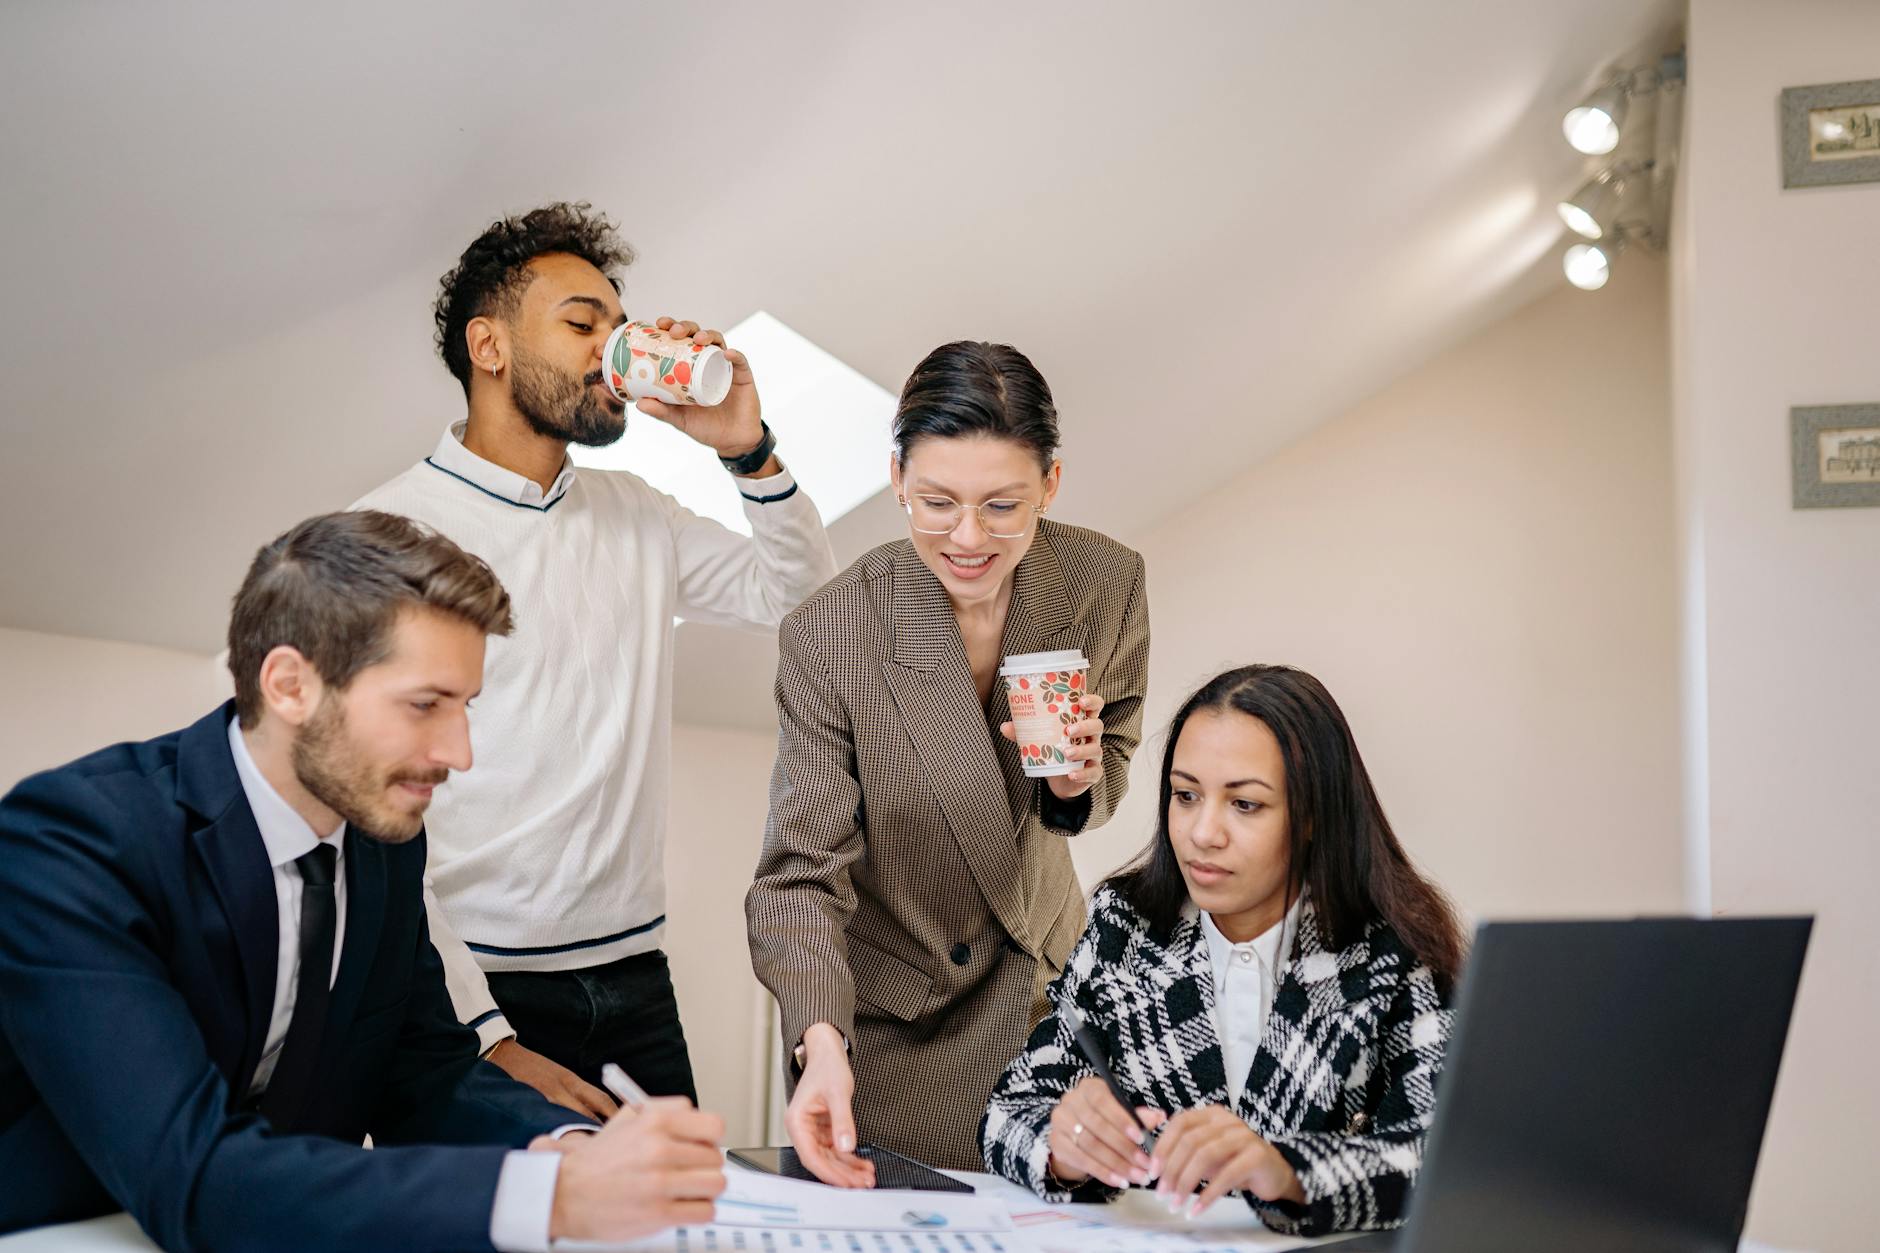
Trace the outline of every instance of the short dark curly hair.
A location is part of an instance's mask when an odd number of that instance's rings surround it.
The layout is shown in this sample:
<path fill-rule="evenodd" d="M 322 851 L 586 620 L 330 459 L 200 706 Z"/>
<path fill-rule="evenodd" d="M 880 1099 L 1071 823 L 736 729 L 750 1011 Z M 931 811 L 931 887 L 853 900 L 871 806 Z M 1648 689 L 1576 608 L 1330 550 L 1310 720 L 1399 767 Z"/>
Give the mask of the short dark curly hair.
<path fill-rule="evenodd" d="M 512 317 L 529 280 L 527 265 L 538 256 L 562 252 L 589 262 L 605 275 L 617 293 L 622 289 L 618 273 L 636 259 L 632 248 L 617 237 L 613 223 L 584 202 L 558 202 L 496 221 L 465 249 L 456 266 L 443 276 L 434 310 L 437 348 L 447 367 L 468 394 L 471 368 L 464 330 L 470 320 L 482 316 Z"/>

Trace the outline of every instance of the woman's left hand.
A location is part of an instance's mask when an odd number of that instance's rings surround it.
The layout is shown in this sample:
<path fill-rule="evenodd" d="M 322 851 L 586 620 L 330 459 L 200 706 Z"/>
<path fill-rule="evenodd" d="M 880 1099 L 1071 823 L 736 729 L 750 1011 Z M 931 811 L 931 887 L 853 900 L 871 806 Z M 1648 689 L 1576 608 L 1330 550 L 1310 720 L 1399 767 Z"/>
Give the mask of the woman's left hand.
<path fill-rule="evenodd" d="M 1303 1204 L 1306 1200 L 1295 1171 L 1283 1156 L 1231 1111 L 1223 1106 L 1209 1106 L 1180 1112 L 1171 1119 L 1158 1140 L 1153 1155 L 1154 1175 L 1159 1177 L 1156 1192 L 1167 1201 L 1172 1213 L 1188 1205 L 1190 1216 L 1197 1215 L 1230 1191 L 1243 1190 L 1267 1202 L 1283 1200 Z M 1191 1196 L 1204 1179 L 1208 1186 L 1188 1204 Z"/>
<path fill-rule="evenodd" d="M 1087 792 L 1103 775 L 1102 740 L 1104 725 L 1099 715 L 1104 705 L 1104 698 L 1093 693 L 1081 695 L 1080 703 L 1086 716 L 1083 720 L 1068 725 L 1065 730 L 1071 745 L 1066 752 L 1067 759 L 1080 763 L 1077 768 L 1066 774 L 1049 776 L 1046 781 L 1052 792 L 1061 800 L 1072 800 Z M 1008 721 L 1001 724 L 1000 731 L 1005 738 L 1016 742 L 1015 723 Z"/>

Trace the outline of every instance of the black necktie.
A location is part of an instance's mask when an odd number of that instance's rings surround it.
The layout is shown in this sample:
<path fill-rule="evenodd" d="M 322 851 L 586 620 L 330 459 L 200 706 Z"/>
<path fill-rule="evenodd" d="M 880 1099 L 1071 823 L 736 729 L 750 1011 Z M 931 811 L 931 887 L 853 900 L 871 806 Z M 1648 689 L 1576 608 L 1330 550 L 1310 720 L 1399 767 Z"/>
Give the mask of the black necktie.
<path fill-rule="evenodd" d="M 292 1129 L 304 1108 L 314 1075 L 330 998 L 329 984 L 336 932 L 335 867 L 338 852 L 329 844 L 324 843 L 294 861 L 303 881 L 299 934 L 299 962 L 295 1004 L 279 1059 L 261 1103 L 261 1112 L 278 1129 Z"/>

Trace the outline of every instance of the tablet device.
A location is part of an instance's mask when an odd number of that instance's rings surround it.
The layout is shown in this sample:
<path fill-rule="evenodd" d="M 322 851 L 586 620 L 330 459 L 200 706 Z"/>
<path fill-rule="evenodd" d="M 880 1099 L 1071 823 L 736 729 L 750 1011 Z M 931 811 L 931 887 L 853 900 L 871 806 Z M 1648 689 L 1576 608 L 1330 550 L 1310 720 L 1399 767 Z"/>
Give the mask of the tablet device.
<path fill-rule="evenodd" d="M 873 1145 L 862 1145 L 856 1150 L 857 1155 L 875 1164 L 876 1189 L 886 1189 L 965 1193 L 976 1191 L 972 1186 L 949 1177 L 917 1161 Z M 818 1183 L 822 1182 L 801 1162 L 795 1150 L 788 1147 L 733 1148 L 727 1152 L 731 1159 L 748 1168 L 784 1177 Z"/>

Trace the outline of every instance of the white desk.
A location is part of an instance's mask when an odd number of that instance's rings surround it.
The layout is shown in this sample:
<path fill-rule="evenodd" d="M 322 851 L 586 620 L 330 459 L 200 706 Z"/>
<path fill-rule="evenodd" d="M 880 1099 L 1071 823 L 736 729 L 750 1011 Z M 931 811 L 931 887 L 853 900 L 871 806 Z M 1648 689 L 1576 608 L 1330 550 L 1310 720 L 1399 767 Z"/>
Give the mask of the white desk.
<path fill-rule="evenodd" d="M 950 1172 L 1006 1204 L 1019 1227 L 1011 1243 L 1042 1249 L 1092 1247 L 1086 1236 L 1070 1229 L 1078 1212 L 1095 1213 L 1144 1226 L 1145 1233 L 1168 1227 L 1168 1217 L 1149 1192 L 1133 1191 L 1110 1207 L 1050 1206 L 1017 1186 L 990 1175 Z M 0 1237 L 0 1253 L 150 1253 L 156 1247 L 126 1214 L 119 1214 Z M 1276 1235 L 1259 1226 L 1239 1199 L 1229 1198 L 1194 1223 L 1185 1225 L 1197 1249 L 1226 1244 L 1251 1251 L 1307 1248 L 1322 1242 L 1294 1240 Z M 1048 1210 L 1071 1221 L 1040 1226 L 1032 1217 Z M 1740 1253 L 1780 1253 L 1769 1247 L 1745 1240 Z"/>
<path fill-rule="evenodd" d="M 157 1248 L 127 1214 L 120 1213 L 81 1222 L 39 1228 L 0 1237 L 0 1248 L 9 1253 L 148 1253 Z"/>
<path fill-rule="evenodd" d="M 1229 1197 L 1196 1222 L 1178 1225 L 1156 1202 L 1151 1192 L 1133 1191 L 1113 1205 L 1103 1207 L 1050 1205 L 1008 1181 L 990 1175 L 949 1172 L 1005 1205 L 1013 1216 L 1018 1230 L 1000 1235 L 1007 1243 L 1051 1253 L 1055 1250 L 1097 1247 L 1092 1233 L 1075 1220 L 1077 1215 L 1100 1215 L 1142 1227 L 1145 1237 L 1176 1227 L 1204 1236 L 1197 1249 L 1220 1243 L 1253 1252 L 1308 1247 L 1313 1243 L 1277 1236 L 1261 1227 L 1241 1200 Z M 36 1229 L 0 1238 L 0 1253 L 150 1253 L 156 1247 L 125 1213 L 80 1222 Z M 657 1248 L 657 1238 L 643 1243 L 648 1249 Z"/>

